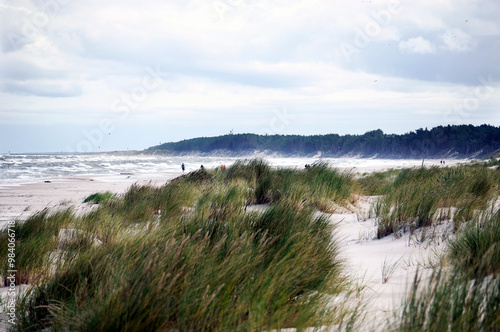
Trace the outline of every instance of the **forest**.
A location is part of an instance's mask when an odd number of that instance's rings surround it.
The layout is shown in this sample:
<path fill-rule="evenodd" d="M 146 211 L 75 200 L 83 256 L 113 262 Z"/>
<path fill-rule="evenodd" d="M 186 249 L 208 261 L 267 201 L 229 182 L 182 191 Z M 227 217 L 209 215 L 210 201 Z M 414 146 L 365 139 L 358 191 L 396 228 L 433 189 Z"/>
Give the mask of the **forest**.
<path fill-rule="evenodd" d="M 251 153 L 255 151 L 277 153 L 285 155 L 306 156 L 315 155 L 321 152 L 322 156 L 337 157 L 347 156 L 393 158 L 485 158 L 500 155 L 500 127 L 484 124 L 479 126 L 467 125 L 456 125 L 440 126 L 430 129 L 419 129 L 403 134 L 386 134 L 380 129 L 367 132 L 361 135 L 343 135 L 333 134 L 305 136 L 301 135 L 268 135 L 246 134 L 229 134 L 216 137 L 203 137 L 167 143 L 151 147 L 144 151 L 148 153 L 185 154 L 195 153 L 206 154 L 214 154 L 222 152 L 241 155 Z"/>

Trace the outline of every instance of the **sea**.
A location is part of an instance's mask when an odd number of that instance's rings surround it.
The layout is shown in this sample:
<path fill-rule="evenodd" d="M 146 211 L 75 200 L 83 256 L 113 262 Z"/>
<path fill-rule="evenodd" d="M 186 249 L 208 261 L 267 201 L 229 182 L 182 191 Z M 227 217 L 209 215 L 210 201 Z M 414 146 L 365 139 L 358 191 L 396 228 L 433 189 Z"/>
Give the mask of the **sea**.
<path fill-rule="evenodd" d="M 235 161 L 253 157 L 205 156 L 194 155 L 184 156 L 150 155 L 142 154 L 100 153 L 102 154 L 0 154 L 0 186 L 9 186 L 36 182 L 42 179 L 57 178 L 86 175 L 115 175 L 127 173 L 142 174 L 168 172 L 181 172 L 181 164 L 185 163 L 186 171 L 193 171 L 199 169 L 202 165 L 207 169 L 223 166 L 230 167 Z M 417 166 L 421 164 L 423 160 L 399 159 L 327 158 L 315 157 L 311 158 L 303 157 L 263 157 L 272 167 L 281 167 L 304 168 L 305 164 L 312 164 L 319 161 L 327 162 L 333 167 L 342 169 L 373 170 Z M 426 164 L 441 164 L 436 160 L 428 160 Z"/>

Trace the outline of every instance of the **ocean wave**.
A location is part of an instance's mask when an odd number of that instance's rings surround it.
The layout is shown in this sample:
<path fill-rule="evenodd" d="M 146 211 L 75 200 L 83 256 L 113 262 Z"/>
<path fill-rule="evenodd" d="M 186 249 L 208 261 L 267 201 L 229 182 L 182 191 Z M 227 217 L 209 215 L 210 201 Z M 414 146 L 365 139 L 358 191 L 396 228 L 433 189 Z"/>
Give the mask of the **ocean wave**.
<path fill-rule="evenodd" d="M 198 156 L 194 155 L 182 156 L 154 155 L 135 155 L 113 154 L 93 154 L 85 155 L 79 154 L 49 155 L 0 155 L 0 185 L 30 182 L 45 178 L 82 175 L 95 175 L 129 173 L 144 173 L 175 172 L 181 170 L 181 164 L 185 163 L 186 171 L 193 171 L 199 169 L 202 165 L 206 168 L 216 168 L 223 164 L 228 167 L 238 159 L 245 159 L 245 157 L 225 156 Z M 390 168 L 414 166 L 419 165 L 422 161 L 401 159 L 396 160 L 378 159 L 343 158 L 323 158 L 291 157 L 264 157 L 273 167 L 286 167 L 303 168 L 305 164 L 311 164 L 319 160 L 327 161 L 331 166 L 345 169 L 354 168 Z"/>

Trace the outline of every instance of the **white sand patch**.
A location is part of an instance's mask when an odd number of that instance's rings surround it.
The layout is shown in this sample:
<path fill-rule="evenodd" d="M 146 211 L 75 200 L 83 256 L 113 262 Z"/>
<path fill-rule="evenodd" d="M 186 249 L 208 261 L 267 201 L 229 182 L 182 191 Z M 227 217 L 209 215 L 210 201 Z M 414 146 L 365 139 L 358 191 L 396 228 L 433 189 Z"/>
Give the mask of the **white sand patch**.
<path fill-rule="evenodd" d="M 0 187 L 0 228 L 4 228 L 8 221 L 15 220 L 25 220 L 36 211 L 40 211 L 46 208 L 57 209 L 73 207 L 77 213 L 82 213 L 93 208 L 92 205 L 82 203 L 89 195 L 99 192 L 109 191 L 118 194 L 124 193 L 133 183 L 144 184 L 148 184 L 159 186 L 176 177 L 182 174 L 179 172 L 168 172 L 163 173 L 128 175 L 114 175 L 84 176 L 49 179 L 44 179 L 35 183 Z"/>
<path fill-rule="evenodd" d="M 359 214 L 354 213 L 350 214 L 332 214 L 330 220 L 338 225 L 336 232 L 341 240 L 341 256 L 345 261 L 347 273 L 352 284 L 361 290 L 361 295 L 366 305 L 366 318 L 363 330 L 380 329 L 381 324 L 391 317 L 393 310 L 400 308 L 418 269 L 424 279 L 432 274 L 432 265 L 439 261 L 439 255 L 444 248 L 444 240 L 451 230 L 452 224 L 444 224 L 437 228 L 419 229 L 412 234 L 406 233 L 398 239 L 391 235 L 377 240 L 376 219 L 370 218 L 364 220 L 359 218 Z"/>

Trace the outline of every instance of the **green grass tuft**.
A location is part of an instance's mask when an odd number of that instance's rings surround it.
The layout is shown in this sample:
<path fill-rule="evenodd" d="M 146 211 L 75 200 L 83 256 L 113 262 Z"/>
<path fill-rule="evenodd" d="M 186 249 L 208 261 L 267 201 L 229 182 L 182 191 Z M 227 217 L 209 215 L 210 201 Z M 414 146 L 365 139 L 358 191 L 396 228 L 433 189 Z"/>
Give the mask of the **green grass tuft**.
<path fill-rule="evenodd" d="M 108 201 L 114 197 L 114 194 L 108 191 L 107 191 L 103 193 L 95 193 L 87 197 L 84 201 L 84 203 L 92 203 L 97 204 Z"/>

